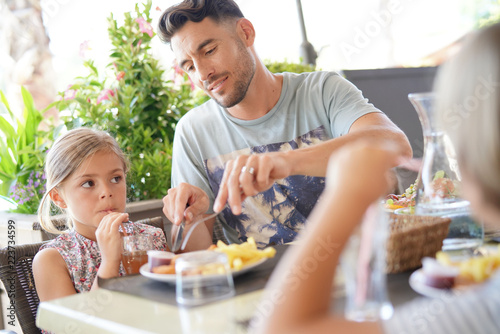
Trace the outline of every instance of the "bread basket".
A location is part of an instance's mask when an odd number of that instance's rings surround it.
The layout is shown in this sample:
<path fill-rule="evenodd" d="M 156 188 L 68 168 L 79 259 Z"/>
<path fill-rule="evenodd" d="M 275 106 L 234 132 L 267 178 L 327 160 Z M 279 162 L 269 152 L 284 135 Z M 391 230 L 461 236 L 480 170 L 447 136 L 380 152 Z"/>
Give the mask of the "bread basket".
<path fill-rule="evenodd" d="M 435 257 L 435 255 L 442 247 L 444 238 L 447 236 L 451 219 L 447 218 L 431 216 L 422 216 L 406 214 L 391 214 L 389 218 L 389 234 L 386 246 L 387 251 L 386 260 L 386 273 L 398 273 L 421 267 L 421 261 L 423 257 Z"/>

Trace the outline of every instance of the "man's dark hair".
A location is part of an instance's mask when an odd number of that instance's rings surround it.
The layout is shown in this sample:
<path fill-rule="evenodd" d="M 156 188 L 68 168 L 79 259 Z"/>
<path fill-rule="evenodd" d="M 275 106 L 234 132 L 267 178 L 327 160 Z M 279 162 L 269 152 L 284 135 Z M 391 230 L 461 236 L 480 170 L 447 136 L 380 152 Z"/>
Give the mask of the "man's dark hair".
<path fill-rule="evenodd" d="M 183 27 L 186 22 L 190 21 L 195 22 L 199 22 L 208 17 L 219 23 L 229 18 L 240 18 L 244 17 L 238 5 L 232 0 L 184 0 L 184 1 L 165 10 L 165 11 L 160 18 L 158 26 L 158 37 L 165 43 L 170 43 L 173 36 L 177 31 Z"/>

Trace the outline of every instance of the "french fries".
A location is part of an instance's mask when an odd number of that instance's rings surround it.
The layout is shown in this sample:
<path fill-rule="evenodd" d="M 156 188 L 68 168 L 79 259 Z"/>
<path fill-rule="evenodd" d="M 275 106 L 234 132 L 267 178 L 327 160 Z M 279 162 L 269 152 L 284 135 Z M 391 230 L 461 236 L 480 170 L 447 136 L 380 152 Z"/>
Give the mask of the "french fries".
<path fill-rule="evenodd" d="M 254 240 L 251 236 L 247 241 L 241 244 L 234 244 L 226 245 L 223 241 L 218 241 L 217 245 L 212 245 L 207 249 L 225 254 L 227 255 L 230 267 L 234 271 L 238 271 L 249 265 L 250 265 L 264 258 L 271 258 L 275 256 L 276 250 L 272 247 L 268 247 L 262 250 L 258 249 Z M 172 260 L 171 265 L 164 265 L 152 268 L 152 273 L 163 274 L 175 274 L 175 259 L 180 255 L 176 255 Z"/>
<path fill-rule="evenodd" d="M 496 270 L 500 268 L 500 246 L 499 249 L 496 253 L 484 256 L 473 257 L 464 261 L 457 262 L 453 262 L 447 254 L 443 252 L 438 252 L 436 255 L 436 259 L 440 262 L 444 264 L 458 267 L 460 270 L 459 276 L 464 280 L 477 283 L 487 280 Z"/>
<path fill-rule="evenodd" d="M 256 245 L 255 241 L 251 236 L 247 241 L 241 244 L 233 244 L 227 245 L 223 242 L 219 240 L 217 243 L 217 247 L 212 250 L 223 253 L 227 255 L 231 269 L 238 271 L 245 267 L 258 261 L 264 258 L 271 258 L 275 256 L 276 251 L 273 247 L 268 247 L 262 250 L 259 250 Z"/>

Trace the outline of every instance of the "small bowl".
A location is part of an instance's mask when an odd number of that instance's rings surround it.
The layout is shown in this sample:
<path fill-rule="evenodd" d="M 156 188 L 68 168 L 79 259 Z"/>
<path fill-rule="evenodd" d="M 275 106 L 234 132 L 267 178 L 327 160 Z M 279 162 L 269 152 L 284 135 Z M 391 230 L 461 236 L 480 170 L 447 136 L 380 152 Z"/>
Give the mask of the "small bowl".
<path fill-rule="evenodd" d="M 147 251 L 148 257 L 148 263 L 150 271 L 155 267 L 163 265 L 170 265 L 172 260 L 175 255 L 175 254 L 170 252 L 164 251 L 152 250 Z"/>

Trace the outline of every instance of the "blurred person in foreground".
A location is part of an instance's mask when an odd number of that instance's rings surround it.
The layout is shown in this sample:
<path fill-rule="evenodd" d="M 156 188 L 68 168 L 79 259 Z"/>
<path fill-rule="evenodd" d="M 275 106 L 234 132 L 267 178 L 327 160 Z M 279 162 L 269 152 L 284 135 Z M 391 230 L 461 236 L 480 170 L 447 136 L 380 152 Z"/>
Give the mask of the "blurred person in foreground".
<path fill-rule="evenodd" d="M 334 153 L 328 167 L 326 189 L 318 205 L 314 210 L 298 247 L 291 249 L 276 269 L 266 290 L 264 301 L 266 305 L 273 304 L 272 310 L 261 318 L 255 318 L 252 329 L 258 333 L 475 333 L 500 333 L 500 272 L 496 273 L 487 281 L 475 289 L 437 299 L 417 299 L 397 308 L 392 318 L 386 321 L 357 323 L 329 314 L 333 280 L 341 252 L 354 229 L 360 221 L 366 209 L 383 194 L 387 186 L 384 176 L 391 166 L 398 163 L 398 154 L 390 146 L 373 143 L 358 143 Z M 470 201 L 474 214 L 492 227 L 500 229 L 500 23 L 474 33 L 456 56 L 442 66 L 436 79 L 437 109 L 442 127 L 455 145 L 462 177 L 463 196 Z M 333 252 L 320 258 L 317 270 L 305 277 L 297 277 L 296 272 L 306 264 L 307 259 L 317 258 L 319 241 L 326 238 L 338 246 Z"/>
<path fill-rule="evenodd" d="M 211 100 L 187 113 L 179 122 L 176 128 L 173 151 L 172 187 L 164 198 L 164 213 L 177 226 L 183 219 L 189 224 L 211 211 L 220 212 L 218 218 L 228 241 L 240 243 L 252 236 L 259 247 L 293 241 L 303 226 L 324 188 L 327 162 L 332 152 L 360 138 L 383 139 L 400 143 L 401 155 L 411 157 L 412 153 L 407 137 L 387 116 L 367 101 L 356 87 L 335 72 L 289 73 L 272 74 L 258 56 L 254 46 L 256 35 L 254 27 L 233 0 L 187 0 L 166 10 L 160 18 L 158 36 L 171 46 L 180 68 L 188 74 L 193 82 L 210 96 Z M 206 223 L 205 239 L 199 231 L 196 248 L 204 248 L 211 244 L 214 219 Z"/>

